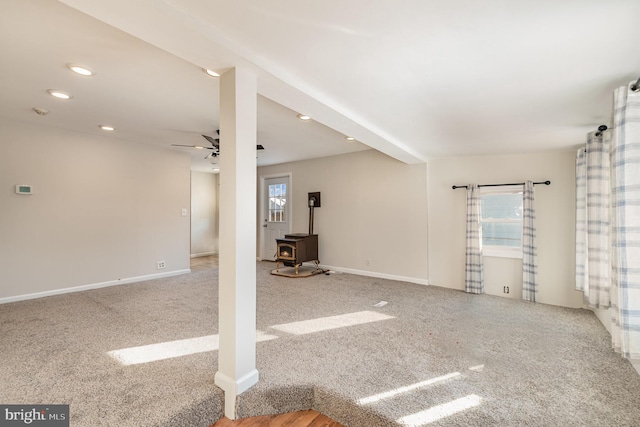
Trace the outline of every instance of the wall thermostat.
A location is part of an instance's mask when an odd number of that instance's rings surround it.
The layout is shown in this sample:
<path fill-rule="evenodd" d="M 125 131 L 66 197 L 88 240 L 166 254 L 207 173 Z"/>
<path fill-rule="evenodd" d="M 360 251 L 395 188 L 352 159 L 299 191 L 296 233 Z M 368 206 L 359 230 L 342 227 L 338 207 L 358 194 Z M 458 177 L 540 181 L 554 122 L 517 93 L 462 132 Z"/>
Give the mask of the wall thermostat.
<path fill-rule="evenodd" d="M 17 194 L 32 194 L 33 192 L 32 186 L 30 185 L 16 185 L 15 190 Z"/>

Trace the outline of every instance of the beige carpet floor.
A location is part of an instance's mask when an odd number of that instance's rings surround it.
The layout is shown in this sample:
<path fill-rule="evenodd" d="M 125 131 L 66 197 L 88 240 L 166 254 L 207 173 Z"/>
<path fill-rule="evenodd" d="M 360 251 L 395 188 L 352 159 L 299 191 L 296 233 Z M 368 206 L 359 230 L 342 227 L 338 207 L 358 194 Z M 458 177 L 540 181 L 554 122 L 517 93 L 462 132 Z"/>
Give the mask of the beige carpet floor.
<path fill-rule="evenodd" d="M 300 280 L 269 275 L 273 263 L 257 263 L 258 281 L 258 367 L 261 381 L 241 396 L 238 406 L 241 418 L 313 408 L 347 426 L 425 425 L 458 426 L 640 426 L 640 377 L 629 363 L 611 350 L 609 334 L 592 313 L 483 295 L 479 296 L 446 289 L 344 274 L 320 275 Z M 217 364 L 214 336 L 217 332 L 217 273 L 215 269 L 153 281 L 0 305 L 0 346 L 2 350 L 0 403 L 70 403 L 72 426 L 209 426 L 222 416 L 222 392 L 212 384 Z M 389 302 L 380 308 L 373 305 L 380 301 Z"/>

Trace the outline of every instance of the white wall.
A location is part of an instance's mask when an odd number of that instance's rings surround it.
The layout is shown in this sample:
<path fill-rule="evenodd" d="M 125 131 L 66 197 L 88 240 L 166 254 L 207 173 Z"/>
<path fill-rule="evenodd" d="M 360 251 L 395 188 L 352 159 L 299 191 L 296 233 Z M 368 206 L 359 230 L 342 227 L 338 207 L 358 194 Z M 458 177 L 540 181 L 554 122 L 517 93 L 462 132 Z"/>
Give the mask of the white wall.
<path fill-rule="evenodd" d="M 308 217 L 307 196 L 308 192 L 320 191 L 322 207 L 315 209 L 315 221 L 314 232 L 319 235 L 319 256 L 321 264 L 370 274 L 409 278 L 418 283 L 426 283 L 428 275 L 427 260 L 427 234 L 426 165 L 406 165 L 373 150 L 362 152 L 258 168 L 258 176 L 292 172 L 293 232 L 308 233 Z M 366 265 L 366 260 L 371 260 L 371 265 Z"/>
<path fill-rule="evenodd" d="M 218 174 L 193 171 L 191 173 L 191 257 L 218 254 L 219 248 L 218 208 L 219 204 Z"/>
<path fill-rule="evenodd" d="M 116 139 L 69 132 L 53 128 L 26 125 L 0 118 L 0 298 L 13 297 L 154 274 L 189 269 L 189 216 L 181 216 L 181 209 L 189 207 L 190 159 L 188 154 L 120 141 Z M 34 195 L 15 195 L 15 184 L 32 184 Z M 166 270 L 157 270 L 156 261 L 166 260 Z"/>
<path fill-rule="evenodd" d="M 574 290 L 575 252 L 575 152 L 548 152 L 526 155 L 463 157 L 430 160 L 428 164 L 429 240 L 430 284 L 464 290 L 465 269 L 465 189 L 452 190 L 452 185 L 522 182 L 529 179 L 536 181 L 551 180 L 551 186 L 539 185 L 535 187 L 536 203 L 536 220 L 538 243 L 538 262 L 539 302 L 569 307 L 583 307 L 581 293 Z M 484 257 L 486 293 L 514 298 L 521 298 L 522 281 L 521 274 L 521 260 Z M 509 295 L 503 294 L 503 286 L 511 286 Z"/>
<path fill-rule="evenodd" d="M 405 165 L 372 150 L 365 152 L 259 168 L 258 175 L 293 172 L 293 232 L 306 232 L 308 227 L 307 192 L 322 191 L 322 208 L 315 210 L 315 230 L 319 235 L 320 260 L 322 264 L 360 271 L 417 278 L 430 284 L 464 290 L 465 192 L 451 189 L 453 184 L 520 182 L 529 179 L 536 181 L 551 180 L 551 186 L 536 186 L 536 205 L 538 244 L 539 300 L 543 303 L 571 307 L 583 307 L 581 294 L 574 290 L 575 182 L 574 152 L 550 152 L 524 155 L 467 157 L 429 160 L 428 165 Z M 485 257 L 485 284 L 487 293 L 512 298 L 521 298 L 521 260 Z M 510 294 L 503 294 L 503 286 L 510 286 Z M 365 264 L 366 259 L 371 259 L 371 267 Z M 424 243 L 428 237 L 428 248 Z"/>

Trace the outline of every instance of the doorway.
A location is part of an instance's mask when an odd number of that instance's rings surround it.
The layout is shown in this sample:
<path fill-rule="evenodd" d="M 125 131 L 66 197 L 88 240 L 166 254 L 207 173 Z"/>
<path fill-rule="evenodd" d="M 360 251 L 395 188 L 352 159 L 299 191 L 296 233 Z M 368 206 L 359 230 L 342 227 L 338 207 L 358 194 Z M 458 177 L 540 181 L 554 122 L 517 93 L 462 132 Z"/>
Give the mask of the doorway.
<path fill-rule="evenodd" d="M 291 207 L 291 173 L 278 176 L 269 176 L 261 177 L 261 237 L 262 244 L 261 251 L 261 260 L 275 260 L 276 249 L 276 239 L 284 238 L 284 235 L 290 233 L 292 224 L 291 217 L 292 212 Z"/>

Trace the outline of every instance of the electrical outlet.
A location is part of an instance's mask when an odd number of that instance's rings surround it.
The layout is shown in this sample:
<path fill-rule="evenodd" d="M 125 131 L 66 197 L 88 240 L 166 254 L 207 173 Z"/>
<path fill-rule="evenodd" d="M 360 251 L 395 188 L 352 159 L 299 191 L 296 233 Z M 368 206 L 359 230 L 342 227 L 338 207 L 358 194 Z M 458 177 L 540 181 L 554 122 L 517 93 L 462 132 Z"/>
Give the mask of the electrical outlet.
<path fill-rule="evenodd" d="M 372 265 L 372 264 L 370 259 L 366 259 L 365 261 L 365 265 L 369 267 Z"/>
<path fill-rule="evenodd" d="M 508 294 L 509 292 L 509 286 L 503 286 L 503 293 L 504 293 Z"/>
<path fill-rule="evenodd" d="M 166 261 L 158 261 L 157 264 L 157 269 L 164 269 L 166 267 L 165 262 Z"/>

